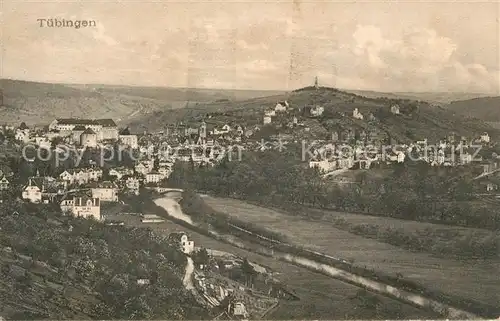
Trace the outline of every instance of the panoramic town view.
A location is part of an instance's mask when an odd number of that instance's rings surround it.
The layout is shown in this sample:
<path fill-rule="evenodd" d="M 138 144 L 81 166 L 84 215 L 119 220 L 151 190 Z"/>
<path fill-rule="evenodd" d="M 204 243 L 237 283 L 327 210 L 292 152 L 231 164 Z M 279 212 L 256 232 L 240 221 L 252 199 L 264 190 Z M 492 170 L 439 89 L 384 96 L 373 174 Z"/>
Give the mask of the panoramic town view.
<path fill-rule="evenodd" d="M 299 2 L 75 2 L 3 0 L 1 10 L 0 159 L 0 320 L 74 319 L 281 320 L 500 319 L 500 124 L 498 2 Z"/>

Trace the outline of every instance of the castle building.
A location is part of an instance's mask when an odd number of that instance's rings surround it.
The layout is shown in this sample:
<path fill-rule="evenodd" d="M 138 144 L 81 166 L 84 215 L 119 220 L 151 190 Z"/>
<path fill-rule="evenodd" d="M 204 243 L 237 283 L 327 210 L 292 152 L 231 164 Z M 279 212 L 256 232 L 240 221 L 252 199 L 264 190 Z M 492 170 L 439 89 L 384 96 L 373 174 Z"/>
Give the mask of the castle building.
<path fill-rule="evenodd" d="M 95 147 L 97 146 L 98 138 L 97 134 L 90 128 L 88 128 L 81 134 L 80 139 L 80 143 L 82 146 L 89 147 Z"/>
<path fill-rule="evenodd" d="M 83 119 L 71 118 L 69 119 L 55 119 L 49 126 L 49 130 L 62 131 L 67 131 L 71 132 L 77 128 L 77 130 L 81 130 L 81 127 L 89 128 L 95 132 L 97 136 L 98 141 L 105 140 L 117 140 L 119 135 L 118 134 L 118 128 L 115 122 L 111 119 Z"/>

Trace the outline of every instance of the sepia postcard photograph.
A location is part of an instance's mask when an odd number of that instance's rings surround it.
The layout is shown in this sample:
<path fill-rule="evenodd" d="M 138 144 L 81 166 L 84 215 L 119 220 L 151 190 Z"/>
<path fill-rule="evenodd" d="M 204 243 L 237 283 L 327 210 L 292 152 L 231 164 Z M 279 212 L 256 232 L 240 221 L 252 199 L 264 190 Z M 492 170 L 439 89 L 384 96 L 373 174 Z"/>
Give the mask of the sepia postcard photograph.
<path fill-rule="evenodd" d="M 0 320 L 500 320 L 500 0 L 470 1 L 218 0 L 0 0 Z"/>

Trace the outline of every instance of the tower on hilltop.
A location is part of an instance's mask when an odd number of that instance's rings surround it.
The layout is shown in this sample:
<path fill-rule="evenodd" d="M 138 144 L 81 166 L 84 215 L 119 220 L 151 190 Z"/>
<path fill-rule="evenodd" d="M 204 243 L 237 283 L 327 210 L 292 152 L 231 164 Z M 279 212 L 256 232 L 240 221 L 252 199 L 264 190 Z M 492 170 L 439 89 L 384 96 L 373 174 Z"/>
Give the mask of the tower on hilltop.
<path fill-rule="evenodd" d="M 316 75 L 314 85 L 315 89 L 318 89 L 319 87 L 318 78 Z"/>

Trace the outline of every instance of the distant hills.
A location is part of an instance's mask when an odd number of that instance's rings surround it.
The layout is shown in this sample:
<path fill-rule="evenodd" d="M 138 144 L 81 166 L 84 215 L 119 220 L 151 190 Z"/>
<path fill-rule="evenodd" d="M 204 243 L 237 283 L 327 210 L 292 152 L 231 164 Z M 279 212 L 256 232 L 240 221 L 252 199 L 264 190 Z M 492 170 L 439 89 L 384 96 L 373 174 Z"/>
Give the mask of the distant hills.
<path fill-rule="evenodd" d="M 488 97 L 488 94 L 480 93 L 472 93 L 450 92 L 402 92 L 388 93 L 371 91 L 351 90 L 345 90 L 348 92 L 363 96 L 370 98 L 374 98 L 385 97 L 393 99 L 406 99 L 424 101 L 435 104 L 442 104 L 440 105 L 448 104 L 454 101 L 467 100 L 471 99 L 484 97 Z"/>
<path fill-rule="evenodd" d="M 215 122 L 233 122 L 247 124 L 261 124 L 264 109 L 274 107 L 277 101 L 287 100 L 296 110 L 305 106 L 318 104 L 325 108 L 325 114 L 333 115 L 331 120 L 323 118 L 310 120 L 312 126 L 317 125 L 326 129 L 354 127 L 367 129 L 374 128 L 387 134 L 399 141 L 407 141 L 426 138 L 432 139 L 445 137 L 453 132 L 470 137 L 486 131 L 492 135 L 500 138 L 500 132 L 481 120 L 466 117 L 449 109 L 434 105 L 427 102 L 400 98 L 396 99 L 384 98 L 371 98 L 331 88 L 322 88 L 318 90 L 308 87 L 285 94 L 257 98 L 234 102 L 220 102 L 202 103 L 185 109 L 166 112 L 157 111 L 132 123 L 132 128 L 140 128 L 152 130 L 158 130 L 163 128 L 165 124 L 171 122 L 175 119 L 200 119 L 209 113 L 217 115 L 211 119 Z M 389 112 L 391 104 L 399 104 L 402 109 L 414 108 L 414 112 L 406 112 L 400 115 L 394 115 Z M 351 116 L 355 108 L 365 115 L 365 120 L 354 120 Z M 374 122 L 368 122 L 367 116 L 370 112 L 378 119 Z M 338 113 L 343 113 L 347 116 L 338 118 Z"/>
<path fill-rule="evenodd" d="M 224 120 L 236 119 L 240 117 L 260 123 L 263 110 L 274 105 L 277 101 L 287 100 L 295 107 L 301 107 L 312 104 L 321 104 L 328 110 L 349 113 L 356 107 L 363 113 L 378 113 L 380 120 L 380 129 L 401 137 L 412 136 L 421 137 L 453 131 L 469 134 L 487 130 L 494 132 L 493 127 L 500 128 L 499 97 L 487 97 L 483 94 L 465 93 L 381 93 L 370 91 L 347 91 L 328 88 L 323 88 L 317 91 L 312 88 L 306 88 L 290 92 L 243 90 L 225 90 L 99 85 L 52 84 L 5 79 L 1 79 L 0 84 L 5 102 L 0 108 L 0 122 L 18 124 L 23 121 L 29 124 L 46 125 L 56 118 L 72 117 L 99 118 L 114 118 L 120 126 L 130 125 L 132 131 L 155 130 L 164 128 L 165 124 L 214 112 L 223 113 L 231 113 Z M 388 112 L 388 108 L 394 103 L 419 105 L 418 112 L 397 118 Z M 450 100 L 459 100 L 449 104 Z"/>
<path fill-rule="evenodd" d="M 6 79 L 0 79 L 0 87 L 3 93 L 3 106 L 0 106 L 0 122 L 17 124 L 23 121 L 29 124 L 47 124 L 57 117 L 114 118 L 118 123 L 125 124 L 155 111 L 163 111 L 181 108 L 203 102 L 214 102 L 219 101 L 247 99 L 261 95 L 268 96 L 276 92 L 237 90 L 183 89 L 172 88 L 140 87 L 100 85 L 76 85 L 43 83 Z"/>
<path fill-rule="evenodd" d="M 496 127 L 498 127 L 500 123 L 500 97 L 499 96 L 495 97 L 484 97 L 452 102 L 446 107 L 455 112 L 463 115 L 467 117 L 472 117 L 480 119 L 487 122 Z"/>

